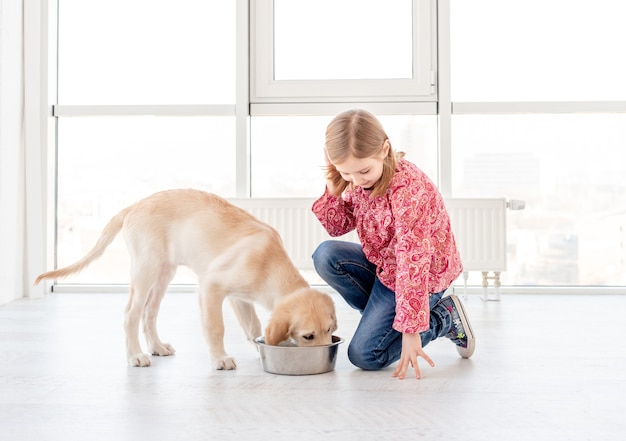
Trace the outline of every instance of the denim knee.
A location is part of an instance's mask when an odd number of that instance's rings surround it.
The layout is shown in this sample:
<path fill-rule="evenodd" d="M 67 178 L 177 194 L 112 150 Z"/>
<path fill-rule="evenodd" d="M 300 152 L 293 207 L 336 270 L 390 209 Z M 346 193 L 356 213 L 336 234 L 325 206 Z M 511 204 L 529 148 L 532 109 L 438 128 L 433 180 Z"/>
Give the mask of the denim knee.
<path fill-rule="evenodd" d="M 356 367 L 365 370 L 379 370 L 387 366 L 377 358 L 371 348 L 361 348 L 352 343 L 348 347 L 347 354 L 349 361 Z"/>
<path fill-rule="evenodd" d="M 391 330 L 387 335 L 379 344 L 375 344 L 373 338 L 359 335 L 354 335 L 347 348 L 347 355 L 350 362 L 355 366 L 364 370 L 378 370 L 383 369 L 399 359 L 401 348 L 401 334 Z M 393 340 L 389 342 L 389 337 Z"/>
<path fill-rule="evenodd" d="M 332 272 L 334 273 L 334 258 L 335 254 L 332 250 L 332 244 L 327 241 L 320 243 L 316 249 L 313 253 L 312 257 L 314 268 L 319 275 L 323 278 Z"/>

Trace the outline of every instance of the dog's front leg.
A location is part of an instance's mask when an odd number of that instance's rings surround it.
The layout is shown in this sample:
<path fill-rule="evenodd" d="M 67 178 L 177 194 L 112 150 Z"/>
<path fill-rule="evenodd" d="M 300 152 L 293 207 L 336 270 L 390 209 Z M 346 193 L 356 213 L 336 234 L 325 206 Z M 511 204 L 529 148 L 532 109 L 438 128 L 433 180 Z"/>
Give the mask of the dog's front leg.
<path fill-rule="evenodd" d="M 225 352 L 224 344 L 223 301 L 225 297 L 223 291 L 218 285 L 208 282 L 200 285 L 200 291 L 199 295 L 202 324 L 203 330 L 209 347 L 210 355 L 214 367 L 218 370 L 232 370 L 236 368 L 236 361 Z"/>
<path fill-rule="evenodd" d="M 258 337 L 262 335 L 261 327 L 261 323 L 256 313 L 254 305 L 252 303 L 242 300 L 230 297 L 229 299 L 235 313 L 235 315 L 239 322 L 249 342 L 253 342 Z"/>

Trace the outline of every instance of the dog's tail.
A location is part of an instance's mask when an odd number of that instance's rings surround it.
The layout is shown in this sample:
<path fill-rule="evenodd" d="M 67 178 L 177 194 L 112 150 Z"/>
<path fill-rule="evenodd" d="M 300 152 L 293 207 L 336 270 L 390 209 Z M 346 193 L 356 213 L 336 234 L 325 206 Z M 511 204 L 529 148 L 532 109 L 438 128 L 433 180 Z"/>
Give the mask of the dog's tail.
<path fill-rule="evenodd" d="M 104 228 L 97 242 L 88 253 L 80 260 L 68 266 L 51 271 L 46 272 L 38 276 L 33 284 L 36 285 L 42 280 L 49 279 L 63 278 L 82 270 L 95 260 L 100 257 L 119 233 L 123 226 L 124 221 L 127 215 L 134 206 L 130 206 L 121 211 L 112 218 Z"/>

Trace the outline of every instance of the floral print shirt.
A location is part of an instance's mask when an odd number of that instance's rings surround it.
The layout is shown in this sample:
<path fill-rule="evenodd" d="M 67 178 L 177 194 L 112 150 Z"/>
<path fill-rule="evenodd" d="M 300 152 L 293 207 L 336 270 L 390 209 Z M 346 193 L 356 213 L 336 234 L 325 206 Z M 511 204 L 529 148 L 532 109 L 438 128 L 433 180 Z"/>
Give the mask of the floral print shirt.
<path fill-rule="evenodd" d="M 313 204 L 312 210 L 329 234 L 335 238 L 356 229 L 365 255 L 369 261 L 376 265 L 378 278 L 386 287 L 395 292 L 396 302 L 396 311 L 393 328 L 402 333 L 417 333 L 429 329 L 430 312 L 428 295 L 445 290 L 462 272 L 462 264 L 451 227 L 449 217 L 442 196 L 432 181 L 416 166 L 403 158 L 398 161 L 396 171 L 385 195 L 372 198 L 369 191 L 361 187 L 349 187 L 340 198 L 332 195 L 327 191 Z"/>

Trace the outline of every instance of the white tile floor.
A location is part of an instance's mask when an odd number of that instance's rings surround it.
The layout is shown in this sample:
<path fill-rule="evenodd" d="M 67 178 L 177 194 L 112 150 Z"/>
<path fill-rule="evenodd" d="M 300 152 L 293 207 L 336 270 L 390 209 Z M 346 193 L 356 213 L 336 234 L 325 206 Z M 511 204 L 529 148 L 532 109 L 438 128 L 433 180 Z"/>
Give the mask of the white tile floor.
<path fill-rule="evenodd" d="M 340 347 L 336 369 L 328 374 L 296 377 L 272 375 L 263 371 L 255 348 L 243 341 L 243 336 L 232 319 L 227 321 L 227 349 L 239 362 L 237 371 L 212 371 L 201 332 L 195 294 L 171 293 L 165 298 L 159 325 L 161 336 L 178 350 L 174 357 L 154 358 L 151 368 L 126 367 L 121 326 L 126 296 L 118 294 L 52 294 L 41 300 L 22 299 L 0 307 L 0 439 L 9 441 L 44 440 L 252 440 L 398 440 L 402 439 L 445 440 L 624 440 L 626 436 L 626 351 L 624 347 L 626 296 L 505 295 L 500 302 L 484 302 L 473 296 L 466 302 L 478 340 L 476 353 L 471 360 L 460 360 L 452 344 L 443 338 L 426 347 L 436 364 L 433 369 L 422 362 L 423 379 L 392 380 L 392 368 L 378 372 L 365 372 L 350 366 L 345 353 L 347 343 Z M 335 295 L 340 325 L 337 334 L 349 339 L 359 317 Z M 227 305 L 226 316 L 233 318 Z"/>

